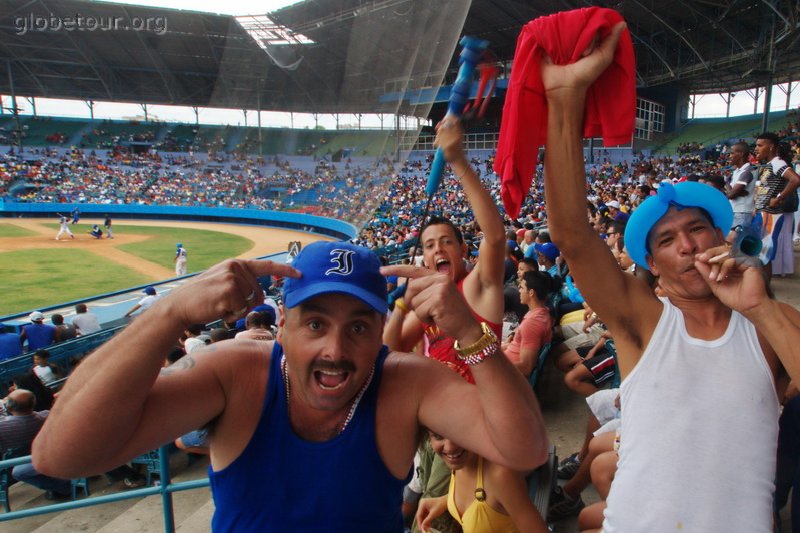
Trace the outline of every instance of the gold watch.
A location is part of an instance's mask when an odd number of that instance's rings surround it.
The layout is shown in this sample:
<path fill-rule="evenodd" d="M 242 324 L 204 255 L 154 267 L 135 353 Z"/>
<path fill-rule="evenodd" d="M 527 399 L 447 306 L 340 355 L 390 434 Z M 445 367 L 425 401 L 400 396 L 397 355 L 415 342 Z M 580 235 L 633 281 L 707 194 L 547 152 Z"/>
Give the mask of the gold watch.
<path fill-rule="evenodd" d="M 489 347 L 498 343 L 498 338 L 486 322 L 481 322 L 482 336 L 477 341 L 466 347 L 461 347 L 459 342 L 456 340 L 453 346 L 460 359 L 466 359 L 482 351 Z"/>

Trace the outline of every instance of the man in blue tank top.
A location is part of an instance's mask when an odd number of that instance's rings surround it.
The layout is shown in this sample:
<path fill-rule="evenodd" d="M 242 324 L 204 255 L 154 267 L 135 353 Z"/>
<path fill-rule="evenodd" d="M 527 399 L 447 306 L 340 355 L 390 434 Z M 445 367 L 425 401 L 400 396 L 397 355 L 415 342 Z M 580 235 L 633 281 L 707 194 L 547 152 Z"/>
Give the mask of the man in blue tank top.
<path fill-rule="evenodd" d="M 586 49 L 573 64 L 557 65 L 545 58 L 541 71 L 547 101 L 548 123 L 545 163 L 545 188 L 551 235 L 565 257 L 587 303 L 607 325 L 616 342 L 621 377 L 622 426 L 618 466 L 601 525 L 605 533 L 637 531 L 727 531 L 772 532 L 772 501 L 778 404 L 775 386 L 788 374 L 796 383 L 800 376 L 800 312 L 768 297 L 761 269 L 736 261 L 724 239 L 734 215 L 725 196 L 707 185 L 696 183 L 664 184 L 632 214 L 625 231 L 625 245 L 632 260 L 658 277 L 661 297 L 657 298 L 646 283 L 621 271 L 608 248 L 591 227 L 586 215 L 586 182 L 581 141 L 586 105 L 600 105 L 588 90 L 600 76 L 623 75 L 613 63 L 617 46 L 633 46 L 623 24 L 599 31 L 600 43 L 585 39 Z M 687 407 L 677 418 L 679 406 Z"/>
<path fill-rule="evenodd" d="M 170 292 L 143 316 L 86 359 L 72 375 L 60 395 L 58 405 L 34 445 L 34 464 L 40 472 L 66 478 L 103 471 L 199 427 L 209 427 L 210 474 L 216 507 L 214 531 L 401 532 L 401 498 L 423 427 L 450 437 L 491 461 L 519 470 L 533 469 L 545 461 L 547 448 L 542 419 L 529 385 L 500 352 L 495 334 L 474 318 L 448 275 L 410 266 L 380 268 L 379 260 L 370 250 L 342 242 L 320 242 L 307 245 L 290 266 L 266 261 L 229 260 Z M 476 385 L 471 385 L 439 363 L 409 354 L 388 351 L 381 343 L 387 305 L 385 274 L 410 277 L 405 304 L 424 321 L 434 323 L 458 341 L 457 350 L 473 370 Z M 278 342 L 237 340 L 216 343 L 188 355 L 161 372 L 163 358 L 188 324 L 235 320 L 264 299 L 257 278 L 268 275 L 285 276 L 283 314 Z M 104 409 L 89 409 L 103 401 Z"/>

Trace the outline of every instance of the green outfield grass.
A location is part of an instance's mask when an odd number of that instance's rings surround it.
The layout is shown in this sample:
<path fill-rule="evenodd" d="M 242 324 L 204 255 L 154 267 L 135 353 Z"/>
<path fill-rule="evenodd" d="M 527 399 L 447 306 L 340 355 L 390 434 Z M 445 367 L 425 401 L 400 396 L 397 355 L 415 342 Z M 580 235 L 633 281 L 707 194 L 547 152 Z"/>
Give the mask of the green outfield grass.
<path fill-rule="evenodd" d="M 36 233 L 26 229 L 10 224 L 0 224 L 0 237 L 4 238 L 7 237 L 23 237 L 36 235 Z"/>
<path fill-rule="evenodd" d="M 0 270 L 3 286 L 7 288 L 0 300 L 0 315 L 12 314 L 123 289 L 156 281 L 131 269 L 82 249 L 51 248 L 47 249 L 27 249 L 0 253 Z M 114 225 L 115 234 L 147 235 L 151 238 L 141 242 L 119 246 L 119 249 L 172 269 L 176 242 L 182 242 L 188 251 L 188 266 L 190 272 L 202 270 L 220 261 L 243 253 L 253 245 L 251 240 L 239 236 L 213 231 L 181 228 Z M 83 235 L 91 229 L 91 224 L 78 224 L 70 227 L 75 235 Z M 5 237 L 20 237 L 34 234 L 19 228 L 20 234 L 1 233 Z M 19 229 L 0 224 L 0 231 Z M 47 224 L 56 233 L 59 224 Z"/>
<path fill-rule="evenodd" d="M 174 262 L 176 243 L 181 242 L 187 251 L 188 257 L 188 273 L 203 270 L 225 259 L 237 256 L 250 248 L 255 244 L 251 240 L 240 236 L 208 230 L 162 227 L 138 226 L 127 226 L 115 224 L 113 228 L 115 235 L 120 232 L 152 236 L 144 241 L 119 246 L 119 249 L 169 268 L 174 268 Z"/>
<path fill-rule="evenodd" d="M 152 237 L 144 241 L 118 246 L 119 249 L 170 269 L 174 267 L 176 243 L 181 242 L 188 253 L 188 273 L 203 270 L 225 259 L 237 256 L 252 247 L 254 243 L 249 239 L 235 235 L 215 231 L 168 227 L 142 226 L 130 226 L 122 224 L 114 224 L 113 231 L 115 235 L 126 234 L 146 235 Z M 78 224 L 70 228 L 76 235 L 88 233 L 92 226 L 88 224 Z M 46 224 L 58 231 L 58 224 Z"/>
<path fill-rule="evenodd" d="M 6 290 L 0 300 L 0 315 L 16 313 L 122 289 L 128 287 L 144 284 L 150 281 L 146 276 L 114 262 L 80 249 L 27 249 L 0 253 L 0 270 Z"/>

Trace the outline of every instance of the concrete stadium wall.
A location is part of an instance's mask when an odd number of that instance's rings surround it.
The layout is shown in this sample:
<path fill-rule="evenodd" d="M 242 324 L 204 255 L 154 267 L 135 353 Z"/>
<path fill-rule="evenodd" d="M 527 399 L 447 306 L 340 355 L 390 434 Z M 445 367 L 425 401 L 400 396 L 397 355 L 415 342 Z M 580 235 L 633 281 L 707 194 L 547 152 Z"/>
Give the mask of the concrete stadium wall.
<path fill-rule="evenodd" d="M 58 212 L 66 216 L 75 208 L 80 209 L 82 217 L 102 217 L 107 213 L 115 219 L 144 219 L 194 221 L 259 225 L 264 226 L 310 232 L 345 240 L 355 237 L 359 231 L 356 227 L 344 221 L 311 215 L 266 210 L 158 205 L 136 205 L 63 203 L 33 203 L 19 202 L 0 199 L 0 216 L 7 217 L 56 217 Z"/>

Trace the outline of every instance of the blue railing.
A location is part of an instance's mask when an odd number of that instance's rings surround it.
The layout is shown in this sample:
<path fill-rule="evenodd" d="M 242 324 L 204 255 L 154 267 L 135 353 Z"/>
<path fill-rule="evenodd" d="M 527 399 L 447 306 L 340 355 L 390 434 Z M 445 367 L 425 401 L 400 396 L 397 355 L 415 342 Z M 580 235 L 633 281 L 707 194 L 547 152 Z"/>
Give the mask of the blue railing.
<path fill-rule="evenodd" d="M 169 458 L 167 447 L 161 447 L 159 451 L 160 469 L 160 482 L 158 486 L 148 487 L 107 495 L 48 505 L 0 514 L 0 522 L 75 509 L 88 507 L 125 500 L 157 495 L 161 495 L 164 526 L 164 533 L 174 533 L 175 529 L 172 493 L 206 487 L 210 485 L 209 479 L 207 478 L 175 483 L 171 482 L 169 470 Z M 27 464 L 31 462 L 31 456 L 16 458 L 0 461 L 0 470 L 22 464 Z"/>
<path fill-rule="evenodd" d="M 107 328 L 91 334 L 70 339 L 47 347 L 50 357 L 49 362 L 57 365 L 69 372 L 72 365 L 71 359 L 83 356 L 105 343 L 118 332 L 122 330 L 127 325 L 122 325 L 114 327 Z M 32 357 L 34 353 L 30 351 L 19 356 L 0 361 L 0 385 L 10 382 L 13 376 L 29 371 L 32 365 Z"/>

